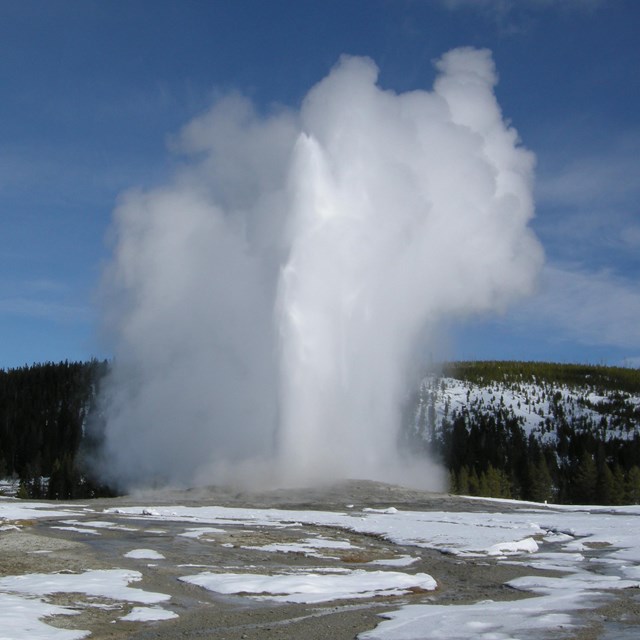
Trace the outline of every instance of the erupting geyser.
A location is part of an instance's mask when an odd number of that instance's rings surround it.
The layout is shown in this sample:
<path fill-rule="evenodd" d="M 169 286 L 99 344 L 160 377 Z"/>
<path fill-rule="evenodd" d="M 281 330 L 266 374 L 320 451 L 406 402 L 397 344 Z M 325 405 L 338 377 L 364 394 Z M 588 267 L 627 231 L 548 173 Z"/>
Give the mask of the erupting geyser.
<path fill-rule="evenodd" d="M 436 489 L 437 475 L 422 461 L 413 465 L 397 449 L 400 414 L 416 342 L 425 339 L 445 317 L 502 308 L 511 298 L 528 292 L 542 261 L 542 250 L 527 225 L 533 214 L 532 181 L 534 159 L 503 120 L 493 92 L 496 76 L 489 51 L 457 48 L 437 62 L 438 74 L 433 90 L 397 94 L 377 87 L 377 68 L 369 59 L 346 57 L 305 98 L 298 113 L 284 110 L 262 117 L 239 95 L 226 98 L 184 128 L 175 146 L 193 158 L 166 188 L 125 194 L 115 214 L 114 257 L 106 275 L 109 327 L 114 338 L 115 360 L 105 403 L 104 471 L 109 480 L 125 487 L 154 482 L 189 484 L 235 480 L 303 483 L 326 478 L 363 478 L 418 482 Z"/>

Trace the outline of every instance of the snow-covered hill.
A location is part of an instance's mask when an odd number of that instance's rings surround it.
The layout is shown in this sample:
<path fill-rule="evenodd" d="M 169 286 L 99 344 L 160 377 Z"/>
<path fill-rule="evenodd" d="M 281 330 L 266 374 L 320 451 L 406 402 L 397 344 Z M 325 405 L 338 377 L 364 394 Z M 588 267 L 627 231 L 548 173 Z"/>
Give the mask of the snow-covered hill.
<path fill-rule="evenodd" d="M 407 416 L 407 439 L 412 450 L 428 449 L 450 473 L 450 491 L 467 494 L 576 503 L 593 502 L 601 504 L 640 504 L 640 371 L 591 366 L 504 362 L 470 362 L 445 366 L 441 375 L 430 373 L 421 380 Z"/>
<path fill-rule="evenodd" d="M 440 376 L 433 374 L 425 377 L 420 384 L 417 406 L 415 412 L 415 429 L 429 442 L 435 434 L 441 433 L 443 420 L 451 421 L 455 416 L 467 413 L 499 416 L 503 419 L 516 419 L 527 435 L 533 434 L 542 441 L 553 442 L 556 437 L 556 428 L 559 421 L 569 423 L 580 429 L 597 429 L 607 440 L 612 438 L 631 439 L 640 429 L 640 394 L 617 390 L 607 390 L 586 380 L 582 385 L 555 384 L 544 380 L 522 381 L 506 380 L 502 382 L 490 380 L 485 383 Z"/>

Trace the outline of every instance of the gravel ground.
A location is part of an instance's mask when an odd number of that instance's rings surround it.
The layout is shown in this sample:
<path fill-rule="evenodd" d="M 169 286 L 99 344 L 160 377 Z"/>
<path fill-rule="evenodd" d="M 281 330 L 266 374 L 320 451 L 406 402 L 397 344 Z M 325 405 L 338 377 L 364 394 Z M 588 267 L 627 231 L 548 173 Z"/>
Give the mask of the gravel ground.
<path fill-rule="evenodd" d="M 409 603 L 463 604 L 486 600 L 513 600 L 527 595 L 505 586 L 505 582 L 520 575 L 542 573 L 516 564 L 502 564 L 491 558 L 462 558 L 429 550 L 395 545 L 378 537 L 311 525 L 288 528 L 265 526 L 225 525 L 224 532 L 195 539 L 177 535 L 185 530 L 185 523 L 128 519 L 118 521 L 136 530 L 100 529 L 100 536 L 56 528 L 64 518 L 20 522 L 20 530 L 0 532 L 0 576 L 39 572 L 78 572 L 90 569 L 134 569 L 143 573 L 143 580 L 130 586 L 171 595 L 167 608 L 180 616 L 163 622 L 124 622 L 119 619 L 135 605 L 107 600 L 95 608 L 96 599 L 74 594 L 51 595 L 50 602 L 76 608 L 78 616 L 61 616 L 47 622 L 59 627 L 91 630 L 93 639 L 124 638 L 145 639 L 204 638 L 216 639 L 349 640 L 380 623 L 379 614 Z M 242 596 L 222 596 L 179 580 L 186 572 L 196 573 L 206 567 L 270 574 L 297 567 L 358 568 L 373 560 L 396 557 L 406 554 L 420 559 L 407 569 L 411 573 L 425 572 L 433 576 L 439 585 L 436 591 L 392 597 L 379 597 L 314 604 L 291 604 L 252 600 Z M 101 513 L 106 508 L 149 505 L 224 506 L 344 511 L 346 506 L 382 508 L 393 506 L 403 510 L 484 511 L 506 511 L 513 507 L 490 502 L 474 501 L 369 482 L 350 482 L 321 489 L 251 493 L 219 488 L 193 491 L 144 493 L 115 499 L 84 502 L 94 511 L 88 518 L 93 521 L 114 522 L 114 515 Z M 640 605 L 636 594 L 621 593 L 600 609 L 588 612 L 587 625 L 571 637 L 581 640 L 617 637 L 609 634 L 616 620 L 640 621 Z M 244 548 L 274 543 L 293 543 L 315 535 L 350 542 L 353 548 L 337 551 L 334 558 L 310 558 L 301 553 L 274 553 Z M 124 557 L 129 550 L 150 548 L 165 556 L 165 560 L 157 561 Z"/>

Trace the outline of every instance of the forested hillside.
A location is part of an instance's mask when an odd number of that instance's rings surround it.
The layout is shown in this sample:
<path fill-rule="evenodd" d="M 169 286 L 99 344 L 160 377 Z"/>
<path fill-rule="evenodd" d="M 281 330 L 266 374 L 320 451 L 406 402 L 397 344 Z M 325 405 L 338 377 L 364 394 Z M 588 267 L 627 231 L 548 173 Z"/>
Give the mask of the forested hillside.
<path fill-rule="evenodd" d="M 444 365 L 439 374 L 430 374 L 423 379 L 414 402 L 409 432 L 412 442 L 433 450 L 450 472 L 451 490 L 457 493 L 558 502 L 616 504 L 640 502 L 640 370 L 634 369 L 542 363 L 501 362 L 465 362 Z"/>
<path fill-rule="evenodd" d="M 12 478 L 19 482 L 19 496 L 53 498 L 88 497 L 106 491 L 88 480 L 79 458 L 80 447 L 85 441 L 86 420 L 93 410 L 100 382 L 107 370 L 107 363 L 95 361 L 87 363 L 50 363 L 0 371 L 0 478 Z"/>
<path fill-rule="evenodd" d="M 409 403 L 406 435 L 412 450 L 430 450 L 450 472 L 451 491 L 464 494 L 559 502 L 616 504 L 640 503 L 640 370 L 592 366 L 510 362 L 466 362 L 449 364 L 423 378 Z M 93 446 L 86 424 L 96 419 L 95 407 L 100 385 L 109 367 L 106 362 L 93 361 L 88 363 L 50 363 L 0 372 L 0 479 L 13 478 L 22 497 L 62 499 L 107 495 L 111 491 L 93 480 L 86 456 Z"/>

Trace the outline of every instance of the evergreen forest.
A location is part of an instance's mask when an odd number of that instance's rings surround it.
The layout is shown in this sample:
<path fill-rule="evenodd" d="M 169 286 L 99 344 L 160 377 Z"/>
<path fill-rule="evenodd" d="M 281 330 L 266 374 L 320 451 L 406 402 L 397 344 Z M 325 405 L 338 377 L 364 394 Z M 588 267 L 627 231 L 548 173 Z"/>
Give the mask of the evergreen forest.
<path fill-rule="evenodd" d="M 413 451 L 421 450 L 436 458 L 449 472 L 451 491 L 459 494 L 566 503 L 597 504 L 640 504 L 640 369 L 545 363 L 503 362 L 450 362 L 425 375 L 409 400 L 403 438 Z M 97 443 L 91 424 L 99 424 L 98 397 L 110 365 L 106 361 L 48 363 L 0 371 L 0 479 L 12 479 L 19 488 L 18 495 L 24 498 L 70 499 L 114 495 L 113 491 L 93 476 L 89 461 Z"/>
<path fill-rule="evenodd" d="M 410 432 L 414 446 L 419 443 L 433 452 L 449 472 L 451 492 L 460 494 L 579 504 L 640 504 L 640 370 L 599 366 L 514 362 L 460 362 L 443 365 L 439 374 L 425 377 L 413 405 L 415 419 Z"/>
<path fill-rule="evenodd" d="M 107 362 L 92 361 L 87 363 L 75 362 L 47 363 L 0 371 L 0 478 L 13 479 L 19 482 L 18 497 L 58 499 L 83 498 L 112 494 L 109 489 L 92 480 L 90 470 L 83 463 L 84 453 L 91 440 L 87 433 L 87 421 L 95 412 L 100 383 L 109 368 Z"/>

